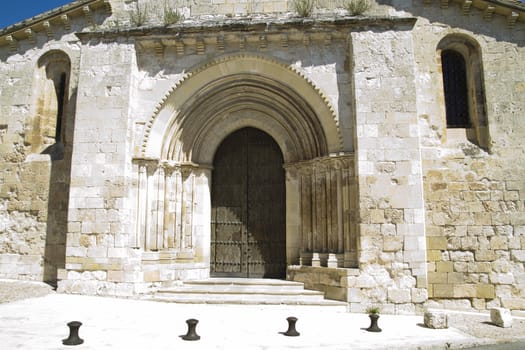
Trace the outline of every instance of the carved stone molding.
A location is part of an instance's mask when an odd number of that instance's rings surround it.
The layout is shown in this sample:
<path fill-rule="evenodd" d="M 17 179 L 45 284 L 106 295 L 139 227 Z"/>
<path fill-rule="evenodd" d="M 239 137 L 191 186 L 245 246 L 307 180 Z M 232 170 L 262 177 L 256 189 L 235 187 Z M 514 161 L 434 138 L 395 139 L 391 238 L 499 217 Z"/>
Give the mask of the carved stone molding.
<path fill-rule="evenodd" d="M 308 161 L 294 163 L 285 165 L 288 181 L 292 181 L 298 184 L 299 190 L 300 226 L 299 230 L 301 238 L 301 263 L 305 265 L 311 265 L 339 267 L 351 267 L 355 262 L 344 258 L 356 256 L 356 244 L 357 240 L 355 223 L 353 219 L 356 208 L 356 186 L 354 174 L 354 154 L 345 154 L 336 156 L 318 158 Z"/>
<path fill-rule="evenodd" d="M 467 15 L 471 12 L 470 11 L 472 4 L 472 0 L 464 0 L 462 3 L 462 7 L 463 15 Z"/>
<path fill-rule="evenodd" d="M 439 0 L 439 4 L 440 8 L 445 9 L 454 8 L 455 3 L 459 3 L 463 15 L 467 15 L 471 14 L 472 7 L 481 10 L 479 12 L 486 21 L 491 21 L 494 15 L 502 15 L 507 17 L 508 28 L 513 28 L 519 19 L 524 20 L 525 5 L 518 1 L 485 0 Z M 422 3 L 426 6 L 430 6 L 434 4 L 438 1 L 430 0 L 422 0 Z"/>
<path fill-rule="evenodd" d="M 145 251 L 160 251 L 191 252 L 193 248 L 195 212 L 197 204 L 197 179 L 203 175 L 211 177 L 211 167 L 190 163 L 179 163 L 171 161 L 161 161 L 154 159 L 137 158 L 132 161 L 136 167 L 136 232 L 132 244 L 134 248 L 139 248 Z"/>

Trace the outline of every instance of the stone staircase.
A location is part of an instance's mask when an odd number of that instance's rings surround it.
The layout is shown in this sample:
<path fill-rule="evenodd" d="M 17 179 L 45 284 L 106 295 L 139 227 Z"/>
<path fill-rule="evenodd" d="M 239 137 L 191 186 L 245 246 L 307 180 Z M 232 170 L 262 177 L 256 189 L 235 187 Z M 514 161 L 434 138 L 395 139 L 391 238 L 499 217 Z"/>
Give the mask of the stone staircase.
<path fill-rule="evenodd" d="M 300 306 L 317 306 L 330 307 L 337 311 L 347 311 L 347 303 L 325 299 L 323 292 L 308 290 L 304 289 L 303 283 L 282 280 L 266 279 L 220 278 L 212 278 L 207 280 L 187 281 L 180 285 L 161 288 L 152 296 L 152 300 L 157 301 L 190 304 L 223 304 L 246 305 L 277 305 Z"/>

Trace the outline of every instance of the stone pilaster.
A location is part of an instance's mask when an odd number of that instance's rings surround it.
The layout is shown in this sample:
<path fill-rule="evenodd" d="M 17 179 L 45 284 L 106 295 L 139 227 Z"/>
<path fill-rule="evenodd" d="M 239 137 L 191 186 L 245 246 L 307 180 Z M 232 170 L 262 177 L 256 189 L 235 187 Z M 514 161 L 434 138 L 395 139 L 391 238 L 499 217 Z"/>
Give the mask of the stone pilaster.
<path fill-rule="evenodd" d="M 359 279 L 349 284 L 361 291 L 362 301 L 372 303 L 390 303 L 399 308 L 412 302 L 422 288 L 426 288 L 426 250 L 421 155 L 416 108 L 416 96 L 412 40 L 410 31 L 384 32 L 351 33 L 354 81 L 356 128 L 356 165 L 359 199 L 359 261 L 361 272 Z"/>

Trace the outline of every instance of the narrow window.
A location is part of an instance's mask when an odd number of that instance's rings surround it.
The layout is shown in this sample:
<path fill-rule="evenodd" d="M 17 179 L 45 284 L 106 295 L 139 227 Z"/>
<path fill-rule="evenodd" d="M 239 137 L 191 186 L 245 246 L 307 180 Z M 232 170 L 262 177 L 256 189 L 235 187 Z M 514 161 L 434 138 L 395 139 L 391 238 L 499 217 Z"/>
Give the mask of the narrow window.
<path fill-rule="evenodd" d="M 467 79 L 467 73 L 465 59 L 461 54 L 453 50 L 444 50 L 442 53 L 442 68 L 444 87 L 447 127 L 450 128 L 465 128 L 470 127 L 469 105 Z"/>
<path fill-rule="evenodd" d="M 55 141 L 58 142 L 62 141 L 62 121 L 64 113 L 64 105 L 66 101 L 66 73 L 62 73 L 58 82 L 58 85 L 55 85 L 55 88 L 57 96 L 57 119 L 55 137 Z"/>

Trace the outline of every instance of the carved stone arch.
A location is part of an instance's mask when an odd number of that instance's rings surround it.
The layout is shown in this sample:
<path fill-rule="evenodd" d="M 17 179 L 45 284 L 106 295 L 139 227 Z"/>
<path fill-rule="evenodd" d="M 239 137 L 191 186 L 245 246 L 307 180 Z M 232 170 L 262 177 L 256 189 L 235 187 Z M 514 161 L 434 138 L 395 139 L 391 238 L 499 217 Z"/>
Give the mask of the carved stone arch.
<path fill-rule="evenodd" d="M 294 69 L 277 61 L 260 56 L 250 55 L 234 55 L 224 57 L 213 61 L 188 74 L 185 79 L 169 92 L 148 125 L 141 153 L 141 157 L 173 160 L 179 162 L 207 163 L 211 161 L 214 151 L 224 137 L 230 132 L 242 127 L 251 126 L 258 127 L 272 135 L 283 151 L 286 162 L 305 160 L 342 152 L 342 139 L 334 110 L 326 97 L 311 81 Z"/>
<path fill-rule="evenodd" d="M 343 143 L 335 112 L 326 96 L 307 78 L 297 70 L 275 60 L 256 55 L 238 54 L 219 58 L 195 69 L 189 73 L 169 91 L 146 126 L 146 130 L 139 153 L 135 159 L 137 224 L 132 246 L 152 252 L 169 249 L 176 258 L 180 256 L 192 263 L 198 261 L 201 276 L 208 277 L 210 271 L 212 219 L 211 193 L 213 184 L 212 177 L 215 154 L 224 140 L 236 131 L 245 128 L 256 128 L 268 134 L 277 144 L 282 154 L 285 171 L 285 208 L 286 264 L 312 261 L 311 252 L 323 252 L 324 266 L 330 261 L 331 266 L 350 266 L 356 255 L 349 214 L 351 210 L 349 198 L 353 190 L 351 177 L 353 166 L 339 167 L 342 158 L 353 161 L 350 155 L 343 153 Z"/>

